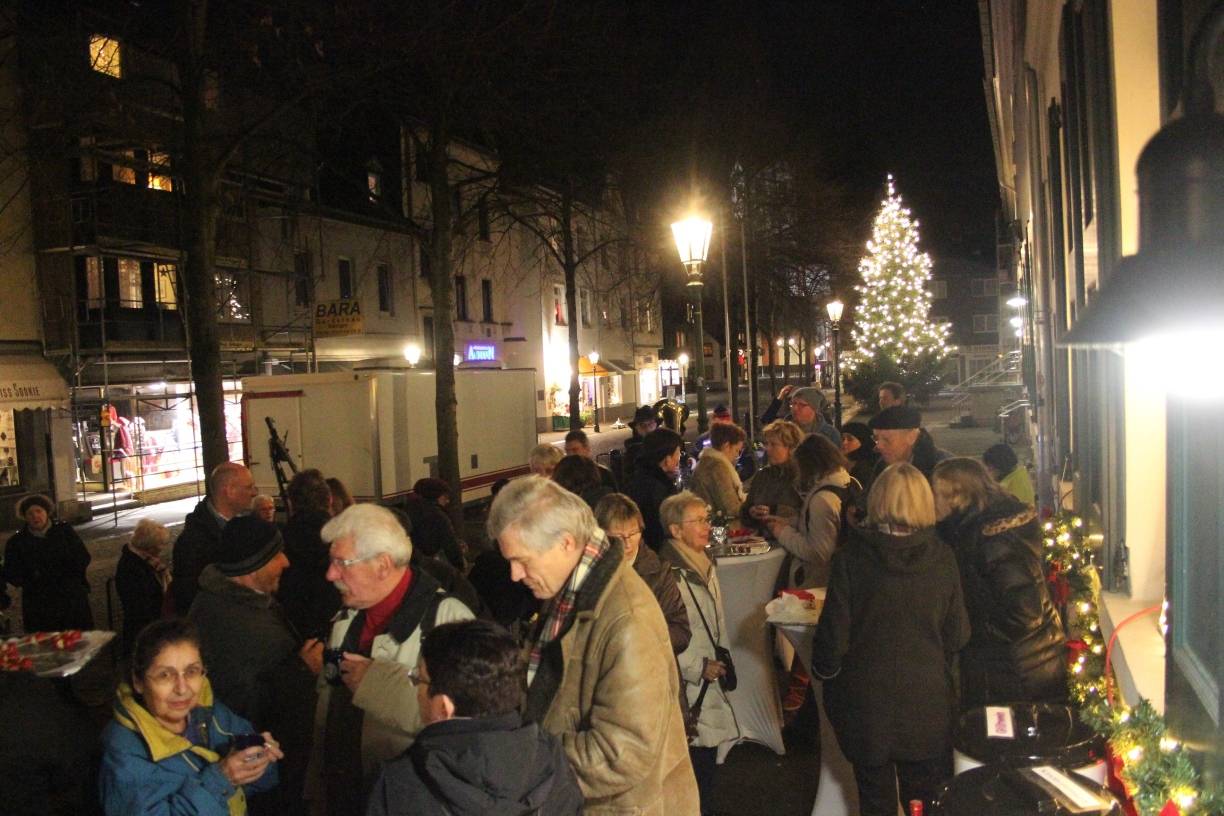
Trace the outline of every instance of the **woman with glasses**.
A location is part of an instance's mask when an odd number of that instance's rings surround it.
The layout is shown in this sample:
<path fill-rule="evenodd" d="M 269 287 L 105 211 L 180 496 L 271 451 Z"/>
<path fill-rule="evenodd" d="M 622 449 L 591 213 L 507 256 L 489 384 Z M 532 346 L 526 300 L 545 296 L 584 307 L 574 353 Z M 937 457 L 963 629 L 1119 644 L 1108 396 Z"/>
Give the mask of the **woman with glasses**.
<path fill-rule="evenodd" d="M 786 420 L 777 420 L 766 425 L 762 431 L 767 465 L 753 476 L 748 485 L 748 493 L 740 514 L 742 523 L 772 536 L 764 520 L 769 515 L 789 517 L 795 514 L 802 501 L 794 485 L 798 475 L 793 456 L 794 451 L 802 442 L 805 435 L 798 425 Z"/>
<path fill-rule="evenodd" d="M 687 613 L 676 582 L 670 570 L 649 547 L 642 547 L 644 525 L 641 513 L 632 499 L 621 493 L 611 493 L 598 501 L 593 510 L 598 524 L 606 533 L 622 542 L 625 558 L 652 591 L 660 605 L 667 623 L 669 636 L 675 655 L 683 652 L 688 645 L 691 635 Z"/>
<path fill-rule="evenodd" d="M 690 755 L 700 793 L 702 814 L 711 812 L 717 748 L 725 742 L 737 740 L 741 733 L 724 686 L 729 680 L 730 662 L 719 657 L 730 655 L 722 595 L 714 564 L 706 554 L 711 529 L 710 512 L 705 502 L 692 492 L 683 491 L 663 501 L 660 510 L 661 520 L 670 537 L 660 552 L 661 559 L 673 568 L 687 612 L 692 636 L 688 646 L 679 656 L 680 673 L 690 711 L 696 714 L 696 735 L 690 739 Z"/>
<path fill-rule="evenodd" d="M 284 758 L 278 744 L 267 731 L 255 736 L 253 726 L 213 697 L 200 654 L 198 635 L 190 622 L 177 618 L 153 622 L 139 634 L 132 654 L 131 683 L 119 685 L 113 720 L 102 733 L 104 752 L 99 781 L 103 809 L 108 816 L 155 812 L 200 814 L 204 816 L 241 816 L 247 812 L 246 796 L 273 789 L 279 782 L 275 762 Z"/>

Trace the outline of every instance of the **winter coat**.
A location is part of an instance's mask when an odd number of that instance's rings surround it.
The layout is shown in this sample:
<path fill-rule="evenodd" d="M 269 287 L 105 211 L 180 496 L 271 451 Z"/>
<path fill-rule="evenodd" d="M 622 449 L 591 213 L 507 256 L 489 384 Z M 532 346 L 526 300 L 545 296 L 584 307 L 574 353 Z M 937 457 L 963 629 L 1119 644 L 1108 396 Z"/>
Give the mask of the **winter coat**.
<path fill-rule="evenodd" d="M 285 716 L 277 716 L 278 711 L 286 707 L 298 717 L 309 716 L 314 698 L 315 677 L 298 655 L 303 641 L 274 597 L 238 584 L 223 575 L 215 565 L 208 565 L 200 576 L 200 590 L 188 615 L 199 631 L 201 655 L 215 691 L 236 713 L 253 722 L 262 730 L 272 730 L 279 738 Z"/>
<path fill-rule="evenodd" d="M 474 618 L 471 610 L 457 599 L 447 597 L 438 582 L 424 571 L 414 571 L 411 585 L 385 631 L 374 638 L 368 656 L 373 660 L 355 694 L 342 685 L 331 686 L 320 676 L 318 700 L 315 715 L 315 740 L 308 779 L 325 785 L 332 808 L 340 812 L 353 811 L 380 763 L 403 753 L 422 726 L 415 687 L 408 675 L 417 667 L 421 641 L 421 623 L 434 608 L 434 625 Z M 359 654 L 358 644 L 365 618 L 364 611 L 343 609 L 337 616 L 326 646 Z M 339 806 L 336 797 L 346 802 Z M 323 791 L 311 791 L 316 797 Z"/>
<path fill-rule="evenodd" d="M 626 488 L 625 492 L 637 505 L 642 515 L 644 527 L 643 542 L 656 552 L 669 537 L 662 525 L 658 510 L 665 499 L 679 492 L 678 488 L 672 476 L 666 473 L 657 465 L 640 460 Z"/>
<path fill-rule="evenodd" d="M 771 511 L 776 513 L 779 507 L 787 507 L 797 513 L 802 501 L 794 485 L 798 470 L 790 462 L 779 465 L 769 465 L 757 472 L 748 483 L 748 495 L 741 508 L 740 519 L 744 525 L 769 535 L 769 528 L 750 516 L 750 508 L 757 505 L 769 506 Z"/>
<path fill-rule="evenodd" d="M 698 556 L 681 543 L 671 538 L 661 549 L 663 561 L 671 566 L 679 584 L 692 635 L 689 645 L 677 659 L 688 705 L 692 706 L 700 695 L 703 682 L 702 674 L 706 660 L 716 660 L 715 645 L 727 648 L 729 643 L 721 591 L 714 565 L 704 555 Z M 697 725 L 697 738 L 690 744 L 696 747 L 717 747 L 726 742 L 736 742 L 741 736 L 736 717 L 727 694 L 717 681 L 711 683 L 703 699 L 701 713 Z"/>
<path fill-rule="evenodd" d="M 93 627 L 93 617 L 89 602 L 89 585 L 86 578 L 86 569 L 92 559 L 84 544 L 70 524 L 54 521 L 43 536 L 34 535 L 26 524 L 8 540 L 5 550 L 4 575 L 6 581 L 22 589 L 23 626 L 26 632 L 74 629 L 87 630 Z"/>
<path fill-rule="evenodd" d="M 781 529 L 776 538 L 790 555 L 788 586 L 801 588 L 827 586 L 829 581 L 829 565 L 838 541 L 841 525 L 841 499 L 835 491 L 819 489 L 826 486 L 847 487 L 851 482 L 851 477 L 844 469 L 839 468 L 815 483 L 803 496 L 801 507 L 789 526 Z"/>
<path fill-rule="evenodd" d="M 1033 508 L 1005 495 L 984 510 L 954 513 L 939 524 L 939 532 L 956 553 L 972 635 L 960 658 L 962 703 L 967 706 L 1021 702 L 1065 702 L 1066 694 L 1065 636 L 1044 575 L 1041 552 L 1042 534 Z"/>
<path fill-rule="evenodd" d="M 120 686 L 115 707 L 115 718 L 101 733 L 104 753 L 99 778 L 102 805 L 107 816 L 129 816 L 136 813 L 181 816 L 241 816 L 247 812 L 245 795 L 273 789 L 278 781 L 278 766 L 271 762 L 262 776 L 253 783 L 236 788 L 224 777 L 217 762 L 228 753 L 233 736 L 255 732 L 253 726 L 214 698 L 208 678 L 204 678 L 197 707 L 190 712 L 190 723 L 202 731 L 205 743 L 199 746 L 165 728 L 134 697 L 127 683 Z"/>
<path fill-rule="evenodd" d="M 738 516 L 744 502 L 745 494 L 738 474 L 732 461 L 720 451 L 711 447 L 704 450 L 691 478 L 690 489 L 707 503 L 715 514 L 732 519 Z"/>
<path fill-rule="evenodd" d="M 813 642 L 812 675 L 824 681 L 825 707 L 843 753 L 855 765 L 877 766 L 887 762 L 935 759 L 950 751 L 954 712 L 953 658 L 970 637 L 955 556 L 930 528 L 905 536 L 895 536 L 855 527 L 846 546 L 833 555 L 829 589 Z"/>
<path fill-rule="evenodd" d="M 950 452 L 936 447 L 933 439 L 925 429 L 920 429 L 918 438 L 912 450 L 909 462 L 916 468 L 930 481 L 934 469 L 937 464 L 953 456 Z M 862 482 L 863 490 L 860 496 L 858 508 L 860 518 L 865 517 L 867 499 L 875 480 L 889 465 L 882 457 L 878 457 L 873 467 L 868 481 Z"/>
<path fill-rule="evenodd" d="M 544 648 L 539 667 L 527 694 L 525 717 L 560 737 L 586 801 L 584 814 L 638 814 L 642 816 L 695 816 L 699 813 L 698 791 L 688 752 L 681 711 L 677 703 L 679 683 L 665 621 L 648 587 L 625 562 L 622 547 L 613 540 L 604 556 L 594 565 L 577 594 L 574 612 L 567 629 Z"/>
<path fill-rule="evenodd" d="M 1000 487 L 1018 499 L 1022 503 L 1030 505 L 1035 504 L 1035 492 L 1027 468 L 1022 464 L 1018 464 L 1011 472 L 999 480 Z"/>
<path fill-rule="evenodd" d="M 123 610 L 123 648 L 125 655 L 130 655 L 137 635 L 145 626 L 161 617 L 165 600 L 165 593 L 155 568 L 125 545 L 120 556 L 115 572 L 115 586 Z"/>
<path fill-rule="evenodd" d="M 868 488 L 874 477 L 875 468 L 880 459 L 879 454 L 874 449 L 863 446 L 848 455 L 851 464 L 850 475 L 864 487 L 864 492 Z"/>
<path fill-rule="evenodd" d="M 283 530 L 284 552 L 290 563 L 281 576 L 279 588 L 276 595 L 293 627 L 302 637 L 325 639 L 330 630 L 331 621 L 341 606 L 340 593 L 326 577 L 329 562 L 328 545 L 321 540 L 320 530 L 332 518 L 327 513 L 319 511 L 306 511 L 292 516 Z"/>
<path fill-rule="evenodd" d="M 687 611 L 671 569 L 660 560 L 659 555 L 647 547 L 639 546 L 633 564 L 633 568 L 651 590 L 658 602 L 667 624 L 669 637 L 674 653 L 679 654 L 688 646 L 691 636 L 691 631 Z"/>
<path fill-rule="evenodd" d="M 213 511 L 206 499 L 200 501 L 186 518 L 183 529 L 174 543 L 172 554 L 172 575 L 171 592 L 174 599 L 175 613 L 186 616 L 199 589 L 199 578 L 205 566 L 213 563 L 219 545 L 223 523 Z"/>
<path fill-rule="evenodd" d="M 523 724 L 518 712 L 494 717 L 448 720 L 423 727 L 409 751 L 386 764 L 371 794 L 365 816 L 413 816 L 444 813 L 456 816 L 573 816 L 582 812 L 583 798 L 560 741 L 534 724 Z"/>

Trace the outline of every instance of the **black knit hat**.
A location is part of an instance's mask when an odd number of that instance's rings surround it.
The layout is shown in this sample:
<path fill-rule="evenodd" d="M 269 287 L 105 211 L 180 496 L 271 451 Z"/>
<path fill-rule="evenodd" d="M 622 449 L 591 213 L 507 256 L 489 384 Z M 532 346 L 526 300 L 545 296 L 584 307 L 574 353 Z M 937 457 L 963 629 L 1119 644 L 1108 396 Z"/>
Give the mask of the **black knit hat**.
<path fill-rule="evenodd" d="M 867 424 L 859 422 L 847 422 L 841 427 L 840 431 L 843 437 L 847 435 L 853 436 L 859 441 L 861 445 L 869 449 L 874 445 L 872 431 Z"/>
<path fill-rule="evenodd" d="M 870 427 L 874 430 L 907 429 L 917 429 L 921 427 L 921 412 L 907 406 L 892 406 L 882 411 L 870 421 Z"/>
<path fill-rule="evenodd" d="M 239 516 L 229 521 L 223 529 L 215 563 L 220 572 L 227 577 L 241 576 L 255 572 L 270 561 L 283 550 L 283 540 L 280 530 L 276 525 L 253 516 Z"/>

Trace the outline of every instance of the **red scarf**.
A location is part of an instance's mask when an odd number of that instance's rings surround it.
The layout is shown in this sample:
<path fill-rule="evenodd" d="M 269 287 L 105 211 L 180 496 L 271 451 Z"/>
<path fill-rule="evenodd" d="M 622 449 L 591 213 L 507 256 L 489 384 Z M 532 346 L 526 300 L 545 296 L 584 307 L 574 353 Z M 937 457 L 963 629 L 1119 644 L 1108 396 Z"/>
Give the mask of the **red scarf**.
<path fill-rule="evenodd" d="M 381 601 L 365 610 L 364 623 L 359 642 L 359 651 L 368 655 L 374 639 L 385 632 L 394 614 L 398 609 L 412 585 L 413 579 L 413 572 L 410 568 L 406 568 L 404 574 L 395 588 Z"/>

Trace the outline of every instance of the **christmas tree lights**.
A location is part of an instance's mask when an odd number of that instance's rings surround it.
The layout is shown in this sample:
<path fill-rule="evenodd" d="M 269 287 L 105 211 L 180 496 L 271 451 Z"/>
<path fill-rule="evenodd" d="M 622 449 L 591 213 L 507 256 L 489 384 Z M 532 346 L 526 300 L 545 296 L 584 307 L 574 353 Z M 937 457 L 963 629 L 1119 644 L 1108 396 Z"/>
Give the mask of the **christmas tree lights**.
<path fill-rule="evenodd" d="M 928 253 L 918 251 L 919 226 L 903 203 L 889 174 L 887 196 L 874 220 L 872 238 L 867 244 L 868 254 L 861 259 L 859 266 L 862 282 L 856 289 L 860 296 L 852 335 L 855 347 L 845 358 L 850 370 L 881 355 L 895 361 L 904 369 L 918 368 L 923 361 L 940 360 L 947 354 L 947 326 L 929 323 L 930 295 L 926 288 L 931 276 L 932 263 Z"/>

